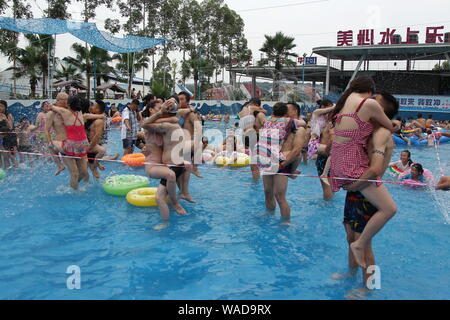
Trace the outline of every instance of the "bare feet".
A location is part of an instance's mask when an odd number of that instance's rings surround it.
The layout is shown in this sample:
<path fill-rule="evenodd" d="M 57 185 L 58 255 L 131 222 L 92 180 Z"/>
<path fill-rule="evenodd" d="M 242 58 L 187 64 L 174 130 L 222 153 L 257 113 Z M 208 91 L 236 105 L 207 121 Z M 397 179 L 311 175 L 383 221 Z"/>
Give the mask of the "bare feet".
<path fill-rule="evenodd" d="M 364 248 L 361 246 L 360 246 L 358 241 L 354 241 L 356 242 L 351 243 L 350 247 L 357 263 L 363 268 L 365 268 L 367 267 L 365 261 Z"/>
<path fill-rule="evenodd" d="M 291 221 L 285 221 L 281 223 L 280 222 L 280 226 L 289 226 L 291 223 Z"/>
<path fill-rule="evenodd" d="M 356 268 L 348 272 L 344 273 L 333 273 L 331 276 L 332 279 L 339 280 L 348 278 L 352 277 L 356 275 L 358 269 Z"/>
<path fill-rule="evenodd" d="M 100 179 L 100 176 L 97 170 L 95 169 L 91 169 L 93 176 L 98 179 L 99 177 Z"/>
<path fill-rule="evenodd" d="M 99 162 L 97 166 L 99 170 L 100 169 L 102 171 L 106 170 L 105 169 L 105 167 L 101 164 Z"/>
<path fill-rule="evenodd" d="M 191 203 L 196 203 L 196 201 L 192 199 L 190 195 L 181 195 L 180 198 L 181 199 L 185 200 Z"/>
<path fill-rule="evenodd" d="M 200 178 L 204 178 L 203 177 L 198 171 L 192 171 L 192 175 L 193 173 L 196 177 Z"/>
<path fill-rule="evenodd" d="M 267 210 L 266 212 L 260 215 L 261 216 L 263 216 L 274 215 L 275 211 L 273 210 Z"/>
<path fill-rule="evenodd" d="M 349 300 L 363 300 L 367 298 L 366 296 L 369 292 L 370 291 L 366 288 L 358 288 L 360 289 L 355 289 L 350 292 L 349 294 L 345 295 L 345 298 Z"/>
<path fill-rule="evenodd" d="M 166 228 L 170 225 L 168 221 L 166 221 L 161 224 L 154 227 L 152 228 L 155 230 L 162 230 Z"/>
<path fill-rule="evenodd" d="M 65 168 L 63 165 L 62 167 L 58 167 L 58 168 L 55 173 L 55 176 L 58 176 L 61 172 L 65 170 Z"/>
<path fill-rule="evenodd" d="M 177 214 L 182 215 L 186 215 L 187 213 L 185 209 L 179 204 L 175 206 L 174 206 L 177 213 Z"/>

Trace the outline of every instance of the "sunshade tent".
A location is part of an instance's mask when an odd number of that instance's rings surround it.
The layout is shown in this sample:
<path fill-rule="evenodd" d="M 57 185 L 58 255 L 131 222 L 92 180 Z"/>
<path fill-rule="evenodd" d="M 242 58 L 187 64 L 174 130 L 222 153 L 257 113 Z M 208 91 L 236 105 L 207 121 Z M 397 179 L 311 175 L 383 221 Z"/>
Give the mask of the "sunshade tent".
<path fill-rule="evenodd" d="M 75 88 L 81 90 L 87 90 L 87 87 L 80 83 L 74 80 L 70 80 L 68 81 L 64 81 L 52 84 L 55 88 L 64 87 L 70 87 Z"/>
<path fill-rule="evenodd" d="M 113 91 L 116 92 L 126 93 L 126 90 L 121 87 L 115 83 L 105 83 L 97 87 L 97 90 L 104 90 L 104 91 L 108 90 L 108 89 Z"/>

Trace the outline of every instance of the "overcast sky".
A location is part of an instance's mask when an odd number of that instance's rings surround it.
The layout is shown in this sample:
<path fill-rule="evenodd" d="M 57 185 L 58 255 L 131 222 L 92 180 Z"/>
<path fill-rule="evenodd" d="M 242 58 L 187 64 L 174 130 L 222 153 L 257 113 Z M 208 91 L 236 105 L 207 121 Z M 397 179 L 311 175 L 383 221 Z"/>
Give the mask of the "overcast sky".
<path fill-rule="evenodd" d="M 404 0 L 380 0 L 376 1 L 362 0 L 278 0 L 225 0 L 226 4 L 241 15 L 245 23 L 245 33 L 255 61 L 260 59 L 260 49 L 264 41 L 264 34 L 274 35 L 277 31 L 281 31 L 288 35 L 295 37 L 297 46 L 293 51 L 301 55 L 306 52 L 309 56 L 315 46 L 337 46 L 337 30 L 352 30 L 356 33 L 361 29 L 370 28 L 375 29 L 375 38 L 377 42 L 381 40 L 379 33 L 388 27 L 397 28 L 397 32 L 405 38 L 407 26 L 420 31 L 419 42 L 423 43 L 426 26 L 445 26 L 445 31 L 450 32 L 450 1 L 444 0 L 430 0 L 423 2 Z M 68 34 L 57 36 L 57 46 L 56 53 L 60 58 L 71 54 L 70 46 L 74 42 L 82 42 Z M 97 11 L 97 17 L 95 21 L 99 29 L 103 29 L 105 17 L 121 18 L 119 14 L 100 6 Z M 32 1 L 34 17 L 42 17 L 42 11 L 47 5 L 47 1 L 43 0 Z M 74 20 L 81 20 L 82 4 L 74 1 L 69 10 Z M 6 69 L 7 65 L 6 60 L 1 56 L 0 61 L 0 70 Z M 172 54 L 172 58 L 178 58 L 176 54 Z"/>

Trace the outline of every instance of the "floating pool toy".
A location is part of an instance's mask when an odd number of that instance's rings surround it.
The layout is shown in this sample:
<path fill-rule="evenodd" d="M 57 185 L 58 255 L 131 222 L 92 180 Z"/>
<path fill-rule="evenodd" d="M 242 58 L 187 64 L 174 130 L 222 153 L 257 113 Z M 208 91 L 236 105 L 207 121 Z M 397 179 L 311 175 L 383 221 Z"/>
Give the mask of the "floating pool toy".
<path fill-rule="evenodd" d="M 132 205 L 140 207 L 148 207 L 157 206 L 156 196 L 157 188 L 138 188 L 140 189 L 135 189 L 129 192 L 126 196 L 126 200 Z"/>
<path fill-rule="evenodd" d="M 4 179 L 6 175 L 5 171 L 4 170 L 0 168 L 0 180 Z"/>
<path fill-rule="evenodd" d="M 427 181 L 426 183 L 410 179 L 408 179 L 402 180 L 403 177 L 411 173 L 411 169 L 407 169 L 403 173 L 399 175 L 398 179 L 401 180 L 402 184 L 408 187 L 415 188 L 425 188 L 433 184 L 434 182 L 434 178 L 432 174 L 429 170 L 425 169 L 424 170 L 423 175 Z"/>
<path fill-rule="evenodd" d="M 231 159 L 229 157 L 221 156 L 216 157 L 215 161 L 216 165 L 221 166 L 227 165 L 230 167 L 241 167 L 248 166 L 250 163 L 250 157 L 247 155 L 243 153 L 238 153 L 236 159 L 233 163 L 230 163 Z"/>
<path fill-rule="evenodd" d="M 104 185 L 103 183 L 103 188 L 106 193 L 113 195 L 120 196 L 124 196 L 128 194 L 132 190 L 140 188 L 144 188 L 149 186 L 149 182 L 147 177 L 134 175 L 116 175 L 118 176 L 113 176 L 106 179 Z"/>
<path fill-rule="evenodd" d="M 395 175 L 399 175 L 403 173 L 402 169 L 401 171 L 397 166 L 390 166 L 389 168 L 391 172 L 395 174 Z"/>
<path fill-rule="evenodd" d="M 113 119 L 112 117 L 111 124 L 117 124 L 122 122 L 122 118 L 120 117 L 114 117 Z"/>
<path fill-rule="evenodd" d="M 419 140 L 420 139 L 416 136 L 414 136 L 409 138 L 410 142 L 411 140 L 411 145 L 416 146 L 426 146 L 428 145 L 428 141 L 427 139 Z M 407 145 L 407 142 L 395 135 L 392 135 L 394 141 L 397 146 L 403 145 Z M 439 141 L 439 144 L 441 144 L 450 142 L 450 138 L 448 137 L 441 137 Z M 423 133 L 422 137 L 426 137 L 425 133 L 424 135 Z"/>
<path fill-rule="evenodd" d="M 132 166 L 143 166 L 145 162 L 145 155 L 141 153 L 136 153 L 134 154 L 128 154 L 122 157 L 121 159 L 124 163 L 125 165 Z"/>

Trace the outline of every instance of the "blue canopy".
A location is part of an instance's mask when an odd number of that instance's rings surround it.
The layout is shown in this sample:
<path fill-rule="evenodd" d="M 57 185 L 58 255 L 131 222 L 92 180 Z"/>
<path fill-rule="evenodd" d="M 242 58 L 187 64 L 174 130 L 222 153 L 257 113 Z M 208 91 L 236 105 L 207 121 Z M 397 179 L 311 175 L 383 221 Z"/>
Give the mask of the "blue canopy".
<path fill-rule="evenodd" d="M 152 48 L 169 40 L 162 38 L 150 38 L 134 36 L 128 36 L 124 38 L 115 37 L 110 33 L 98 30 L 96 23 L 89 23 L 52 19 L 48 18 L 32 19 L 15 19 L 7 17 L 0 17 L 0 27 L 12 31 L 30 34 L 60 34 L 69 33 L 81 40 L 86 42 L 92 45 L 112 52 L 125 53 L 141 51 Z"/>

